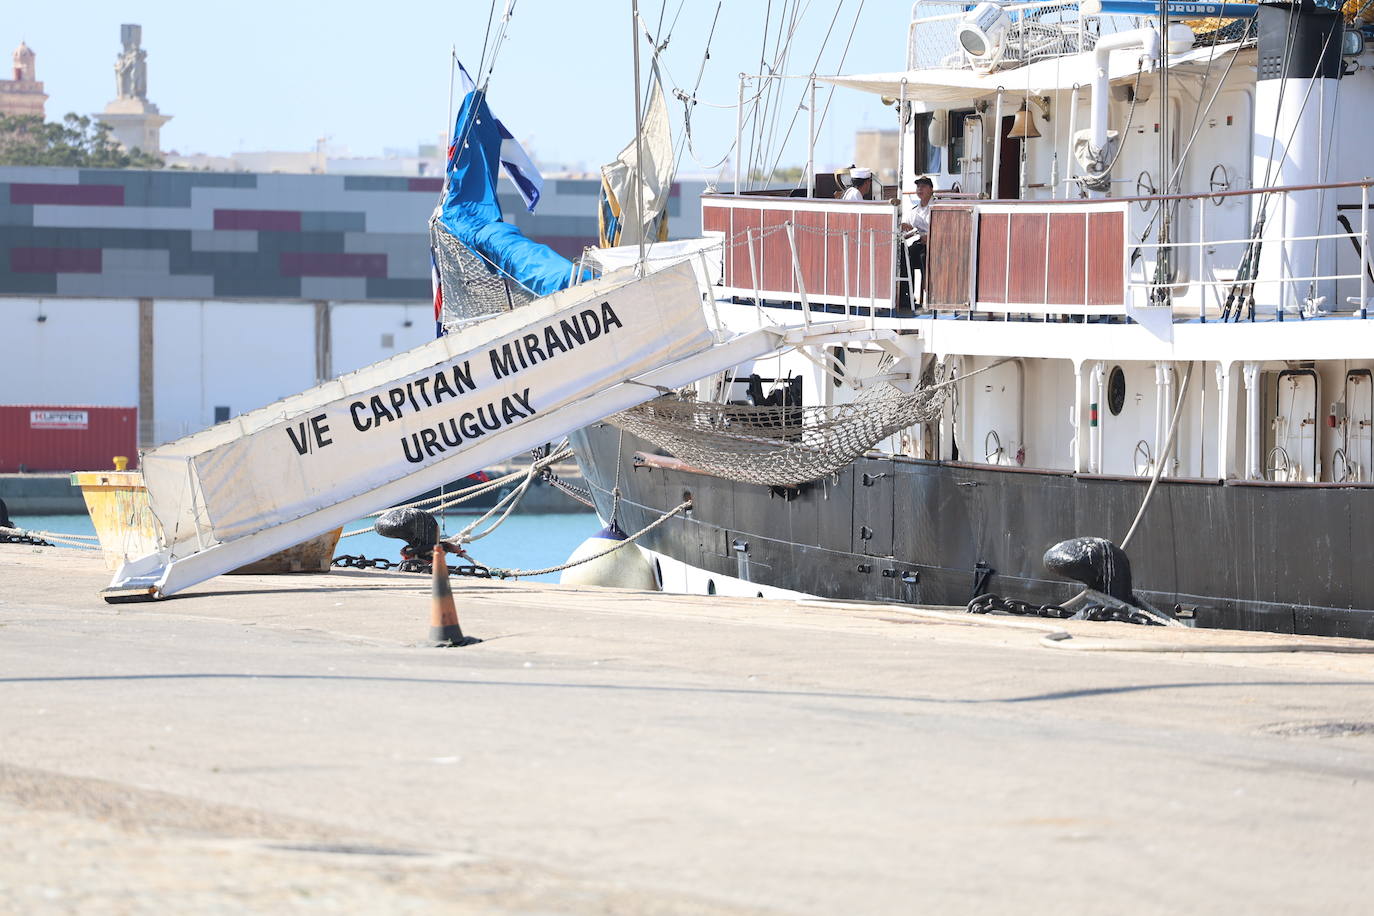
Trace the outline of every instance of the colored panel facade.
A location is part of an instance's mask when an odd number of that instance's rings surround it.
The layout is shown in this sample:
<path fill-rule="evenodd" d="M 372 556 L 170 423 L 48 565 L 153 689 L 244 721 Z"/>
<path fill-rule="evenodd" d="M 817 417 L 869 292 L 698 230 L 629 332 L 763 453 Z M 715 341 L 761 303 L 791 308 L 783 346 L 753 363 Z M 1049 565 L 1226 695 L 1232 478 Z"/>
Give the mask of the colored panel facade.
<path fill-rule="evenodd" d="M 0 296 L 34 295 L 313 300 L 328 292 L 369 301 L 428 301 L 430 296 L 428 221 L 442 187 L 441 178 L 0 167 Z M 597 240 L 596 202 L 600 179 L 550 179 L 536 214 L 527 213 L 515 192 L 503 183 L 499 196 L 507 218 L 530 237 L 573 259 Z M 696 198 L 701 186 L 693 184 L 686 193 L 676 187 L 668 206 L 673 238 L 698 235 Z"/>

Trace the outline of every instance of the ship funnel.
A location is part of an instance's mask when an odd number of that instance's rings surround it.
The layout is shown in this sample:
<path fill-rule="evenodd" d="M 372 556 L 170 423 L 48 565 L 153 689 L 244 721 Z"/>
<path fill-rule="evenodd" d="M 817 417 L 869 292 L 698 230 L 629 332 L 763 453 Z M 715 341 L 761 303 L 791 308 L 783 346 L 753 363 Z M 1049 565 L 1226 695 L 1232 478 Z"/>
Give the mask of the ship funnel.
<path fill-rule="evenodd" d="M 1252 177 L 1254 187 L 1297 187 L 1344 179 L 1329 168 L 1338 81 L 1341 77 L 1342 15 L 1306 0 L 1290 3 L 1265 3 L 1258 11 L 1259 52 L 1255 105 Z M 1323 210 L 1335 212 L 1331 201 L 1323 201 L 1321 191 L 1300 191 L 1279 195 L 1253 195 L 1253 223 L 1262 228 L 1258 283 L 1255 288 L 1256 302 L 1293 312 L 1322 301 L 1335 303 L 1334 280 L 1299 280 L 1335 274 L 1335 245 L 1311 237 L 1335 232 L 1334 217 L 1328 219 Z M 1280 276 L 1296 282 L 1278 283 Z"/>

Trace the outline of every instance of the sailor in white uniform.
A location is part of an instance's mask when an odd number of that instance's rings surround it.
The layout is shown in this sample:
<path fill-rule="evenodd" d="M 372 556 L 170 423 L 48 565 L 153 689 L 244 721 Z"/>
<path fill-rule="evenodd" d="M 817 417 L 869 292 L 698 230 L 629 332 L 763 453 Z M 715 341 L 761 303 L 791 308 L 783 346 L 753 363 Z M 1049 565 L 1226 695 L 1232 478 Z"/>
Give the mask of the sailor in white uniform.
<path fill-rule="evenodd" d="M 846 189 L 840 200 L 844 201 L 855 201 L 872 199 L 870 198 L 873 181 L 873 174 L 871 168 L 857 167 L 850 170 L 850 177 L 853 183 L 850 187 Z"/>

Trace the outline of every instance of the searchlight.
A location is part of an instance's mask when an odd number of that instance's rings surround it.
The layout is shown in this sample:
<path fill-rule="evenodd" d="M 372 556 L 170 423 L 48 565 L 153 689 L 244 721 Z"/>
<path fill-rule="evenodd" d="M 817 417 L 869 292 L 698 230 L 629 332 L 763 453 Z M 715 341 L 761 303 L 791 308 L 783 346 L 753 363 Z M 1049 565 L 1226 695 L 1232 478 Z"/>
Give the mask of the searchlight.
<path fill-rule="evenodd" d="M 956 28 L 956 37 L 964 51 L 971 57 L 984 62 L 995 61 L 1001 54 L 1005 36 L 1010 24 L 1010 19 L 999 4 L 992 2 L 980 2 L 965 15 Z"/>

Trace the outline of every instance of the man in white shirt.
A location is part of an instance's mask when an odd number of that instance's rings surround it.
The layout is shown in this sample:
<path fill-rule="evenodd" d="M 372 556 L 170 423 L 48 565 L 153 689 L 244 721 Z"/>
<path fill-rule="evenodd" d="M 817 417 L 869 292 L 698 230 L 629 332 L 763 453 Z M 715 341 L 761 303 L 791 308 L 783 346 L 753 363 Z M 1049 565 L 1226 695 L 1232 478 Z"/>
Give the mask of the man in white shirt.
<path fill-rule="evenodd" d="M 872 170 L 864 167 L 857 167 L 850 170 L 850 177 L 853 183 L 850 187 L 846 189 L 840 200 L 844 201 L 855 201 L 871 199 L 871 192 L 873 180 Z"/>
<path fill-rule="evenodd" d="M 902 265 L 905 274 L 909 279 L 917 269 L 921 272 L 921 285 L 923 289 L 926 270 L 927 245 L 926 241 L 930 226 L 930 207 L 933 196 L 933 182 L 927 177 L 917 178 L 915 185 L 916 201 L 912 202 L 910 198 L 905 198 L 903 202 L 904 215 L 901 224 L 902 237 L 906 245 L 906 263 Z M 923 300 L 923 296 L 911 296 L 918 301 Z"/>
<path fill-rule="evenodd" d="M 925 237 L 929 231 L 930 204 L 933 198 L 933 181 L 924 176 L 917 179 L 915 184 L 916 196 L 915 203 L 908 197 L 904 202 L 904 217 L 901 226 L 904 237 L 910 242 L 919 242 L 924 246 Z"/>

